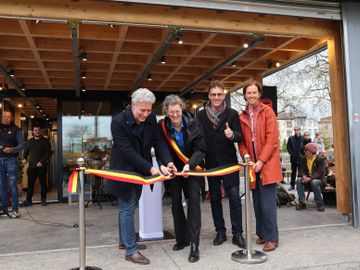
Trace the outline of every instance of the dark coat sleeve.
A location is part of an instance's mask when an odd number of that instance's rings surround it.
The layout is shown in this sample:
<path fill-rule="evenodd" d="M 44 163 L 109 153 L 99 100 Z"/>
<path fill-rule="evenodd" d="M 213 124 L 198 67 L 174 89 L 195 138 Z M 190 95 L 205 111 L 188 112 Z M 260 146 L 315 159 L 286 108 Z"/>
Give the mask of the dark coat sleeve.
<path fill-rule="evenodd" d="M 119 123 L 114 120 L 111 124 L 111 131 L 113 138 L 114 143 L 115 143 L 120 151 L 121 155 L 123 156 L 126 161 L 133 165 L 136 169 L 144 175 L 149 175 L 149 172 L 152 166 L 152 164 L 141 156 L 139 153 L 137 153 L 130 141 L 129 134 L 125 127 Z"/>
<path fill-rule="evenodd" d="M 306 176 L 308 173 L 306 158 L 307 157 L 301 157 L 300 159 L 299 166 L 299 170 L 298 175 L 299 177 Z"/>
<path fill-rule="evenodd" d="M 166 166 L 169 162 L 173 162 L 170 152 L 164 137 L 160 134 L 162 134 L 160 129 L 161 127 L 160 123 L 155 130 L 155 143 L 154 145 L 155 153 L 159 166 L 163 165 Z"/>
<path fill-rule="evenodd" d="M 44 156 L 42 157 L 40 161 L 42 164 L 46 164 L 48 162 L 50 157 L 52 153 L 51 146 L 49 139 L 45 138 L 44 137 L 45 151 Z"/>
<path fill-rule="evenodd" d="M 228 123 L 230 128 L 232 129 L 234 136 L 231 140 L 231 141 L 239 143 L 243 138 L 240 126 L 240 123 L 238 114 L 236 111 L 232 111 L 232 114 L 230 123 Z"/>
<path fill-rule="evenodd" d="M 195 119 L 192 124 L 194 128 L 195 128 L 197 132 L 196 135 L 192 141 L 192 149 L 193 151 L 191 156 L 189 159 L 188 163 L 190 167 L 190 169 L 194 169 L 197 165 L 199 165 L 204 158 L 205 156 L 206 150 L 206 146 L 203 129 L 200 123 Z"/>
<path fill-rule="evenodd" d="M 295 155 L 294 154 L 292 142 L 292 137 L 289 137 L 288 141 L 287 142 L 287 150 L 290 155 L 291 156 Z"/>
<path fill-rule="evenodd" d="M 313 172 L 311 178 L 312 179 L 319 179 L 324 181 L 325 177 L 325 159 L 323 158 L 317 157 L 315 161 L 313 161 L 317 163 L 313 165 Z"/>

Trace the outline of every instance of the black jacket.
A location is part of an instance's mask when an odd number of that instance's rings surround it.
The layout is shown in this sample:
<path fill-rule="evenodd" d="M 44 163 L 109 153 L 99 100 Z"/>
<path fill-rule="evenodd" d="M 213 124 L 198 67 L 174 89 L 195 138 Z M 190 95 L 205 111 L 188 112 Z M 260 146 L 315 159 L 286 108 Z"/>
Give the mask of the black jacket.
<path fill-rule="evenodd" d="M 325 158 L 321 157 L 317 155 L 315 160 L 314 161 L 312 171 L 311 179 L 317 179 L 322 180 L 323 183 L 326 184 L 326 179 L 325 172 L 326 168 L 325 163 Z M 299 171 L 298 175 L 299 177 L 306 176 L 310 177 L 309 172 L 307 165 L 307 159 L 306 157 L 302 157 L 300 158 L 299 167 Z"/>
<path fill-rule="evenodd" d="M 301 156 L 302 158 L 304 151 L 304 137 L 300 135 L 300 136 L 293 135 L 289 137 L 287 144 L 287 150 L 290 155 L 290 162 L 292 163 L 299 164 L 299 160 Z"/>
<path fill-rule="evenodd" d="M 151 113 L 144 123 L 143 136 L 141 136 L 139 125 L 135 122 L 131 108 L 131 106 L 124 111 L 114 117 L 111 123 L 111 131 L 113 139 L 112 154 L 111 153 L 110 168 L 112 170 L 124 170 L 139 173 L 144 176 L 149 176 L 152 163 L 151 148 L 154 147 L 156 155 L 165 165 L 172 160 L 165 142 L 158 131 L 157 127 L 156 116 Z M 138 199 L 141 197 L 142 185 L 120 182 L 108 180 L 106 186 L 110 193 L 111 194 L 124 200 L 128 200 L 133 189 L 135 189 Z"/>
<path fill-rule="evenodd" d="M 217 128 L 214 128 L 206 113 L 205 109 L 199 112 L 197 118 L 201 124 L 204 130 L 206 146 L 205 167 L 208 169 L 214 168 L 218 166 L 224 165 L 237 164 L 238 162 L 234 143 L 242 141 L 242 136 L 238 113 L 235 109 L 227 108 L 219 115 L 220 122 Z M 225 186 L 228 187 L 239 185 L 239 173 L 235 173 L 223 176 Z M 225 136 L 224 131 L 226 128 L 226 122 L 228 122 L 229 126 L 234 132 L 234 136 L 231 140 Z"/>
<path fill-rule="evenodd" d="M 190 113 L 184 111 L 182 119 L 183 121 L 184 127 L 183 131 L 185 144 L 185 150 L 184 154 L 189 158 L 188 164 L 192 170 L 198 165 L 201 164 L 204 157 L 206 148 L 205 145 L 204 133 L 200 123 L 196 119 L 192 119 Z M 163 136 L 164 140 L 168 141 L 167 140 L 164 134 L 162 126 L 162 122 L 164 121 L 166 130 L 169 137 L 175 140 L 174 135 L 174 131 L 171 126 L 171 122 L 169 118 L 165 117 L 164 119 L 159 121 L 158 127 L 160 132 Z M 184 164 L 172 149 L 168 142 L 168 146 L 173 159 L 174 163 L 178 170 L 182 170 Z"/>

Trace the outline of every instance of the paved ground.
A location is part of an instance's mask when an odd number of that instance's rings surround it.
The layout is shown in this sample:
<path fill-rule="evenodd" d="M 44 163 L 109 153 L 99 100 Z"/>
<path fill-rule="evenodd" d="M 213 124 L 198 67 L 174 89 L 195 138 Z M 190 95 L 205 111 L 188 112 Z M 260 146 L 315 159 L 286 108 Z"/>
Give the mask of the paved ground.
<path fill-rule="evenodd" d="M 167 240 L 147 242 L 148 248 L 142 253 L 151 260 L 150 266 L 137 266 L 124 260 L 124 253 L 116 248 L 118 234 L 117 219 L 118 213 L 116 207 L 106 203 L 101 211 L 96 205 L 90 206 L 86 211 L 87 229 L 87 264 L 109 270 L 114 269 L 220 269 L 341 269 L 360 269 L 360 230 L 352 227 L 350 223 L 342 221 L 335 208 L 328 208 L 322 213 L 317 212 L 315 207 L 311 207 L 301 212 L 295 211 L 294 207 L 281 207 L 278 212 L 278 216 L 280 235 L 280 246 L 276 251 L 268 253 L 268 261 L 260 265 L 246 265 L 237 263 L 231 260 L 231 253 L 239 249 L 231 243 L 231 233 L 228 229 L 228 241 L 220 246 L 213 246 L 212 241 L 215 235 L 211 218 L 209 201 L 202 204 L 202 227 L 200 249 L 200 261 L 193 264 L 187 263 L 188 249 L 177 252 L 172 251 L 175 240 Z M 46 207 L 38 205 L 28 208 L 21 208 L 22 217 L 16 220 L 0 217 L 0 269 L 18 270 L 37 269 L 61 270 L 74 268 L 79 266 L 78 251 L 79 229 L 72 226 L 78 222 L 78 207 L 64 204 L 51 204 Z M 165 199 L 163 203 L 164 220 L 164 229 L 173 234 L 171 211 L 169 201 Z M 226 224 L 229 224 L 227 201 L 224 202 Z M 261 246 L 254 244 L 252 248 L 261 250 Z"/>

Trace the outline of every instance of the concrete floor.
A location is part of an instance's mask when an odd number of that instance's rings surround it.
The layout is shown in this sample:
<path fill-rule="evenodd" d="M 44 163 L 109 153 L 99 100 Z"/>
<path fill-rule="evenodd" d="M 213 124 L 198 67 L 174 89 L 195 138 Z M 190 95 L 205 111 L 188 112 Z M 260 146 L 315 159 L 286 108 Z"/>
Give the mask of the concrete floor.
<path fill-rule="evenodd" d="M 148 266 L 140 266 L 150 269 L 233 269 L 241 267 L 243 269 L 299 269 L 303 268 L 320 269 L 360 269 L 360 258 L 357 253 L 360 248 L 360 230 L 353 228 L 348 222 L 344 222 L 334 208 L 327 207 L 325 212 L 319 214 L 314 206 L 300 212 L 296 211 L 294 206 L 284 206 L 278 209 L 278 218 L 280 237 L 280 247 L 275 251 L 268 254 L 268 262 L 260 265 L 241 265 L 231 260 L 230 255 L 239 248 L 231 244 L 231 233 L 228 206 L 228 201 L 224 199 L 224 215 L 228 229 L 228 241 L 221 246 L 213 247 L 212 242 L 215 235 L 212 220 L 209 200 L 202 203 L 202 225 L 200 249 L 201 257 L 200 261 L 194 264 L 187 263 L 188 249 L 177 252 L 172 251 L 172 247 L 175 243 L 174 239 L 148 242 L 148 247 L 143 253 L 153 262 Z M 78 221 L 78 207 L 65 204 L 50 204 L 45 207 L 37 205 L 27 208 L 20 208 L 21 219 L 9 219 L 5 217 L 0 217 L 0 269 L 69 269 L 78 266 L 79 228 L 73 227 Z M 124 251 L 117 250 L 118 228 L 117 222 L 118 212 L 117 207 L 105 202 L 101 210 L 95 203 L 86 209 L 87 264 L 100 267 L 104 269 L 134 269 L 140 267 L 124 261 Z M 170 199 L 163 199 L 163 218 L 164 230 L 173 233 L 173 228 Z M 263 248 L 254 244 L 254 250 Z M 252 227 L 254 232 L 254 221 Z"/>

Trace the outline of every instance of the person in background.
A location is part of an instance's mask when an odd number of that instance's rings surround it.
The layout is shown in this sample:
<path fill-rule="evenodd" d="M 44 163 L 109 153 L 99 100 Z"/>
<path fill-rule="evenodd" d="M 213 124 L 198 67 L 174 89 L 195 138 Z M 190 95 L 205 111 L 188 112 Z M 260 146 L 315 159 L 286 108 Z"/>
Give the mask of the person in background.
<path fill-rule="evenodd" d="M 263 244 L 263 251 L 270 251 L 275 250 L 278 246 L 279 241 L 277 221 L 277 208 L 276 199 L 277 183 L 282 182 L 282 175 L 278 137 L 278 127 L 276 117 L 272 108 L 260 102 L 263 91 L 261 85 L 254 80 L 243 87 L 243 95 L 247 103 L 245 110 L 240 113 L 240 123 L 244 138 L 239 144 L 239 149 L 242 159 L 246 154 L 250 155 L 251 164 L 256 175 L 256 181 L 251 184 L 253 199 L 253 203 L 256 221 L 256 233 L 258 237 L 256 244 Z"/>
<path fill-rule="evenodd" d="M 155 96 L 151 91 L 145 88 L 140 88 L 132 93 L 131 100 L 131 105 L 124 111 L 113 117 L 111 124 L 111 132 L 113 140 L 113 144 L 110 165 L 110 169 L 115 170 L 123 170 L 138 173 L 145 176 L 165 174 L 170 176 L 176 168 L 173 163 L 167 146 L 157 128 L 156 116 L 152 112 L 152 106 L 155 101 Z M 107 181 L 106 185 L 110 194 L 118 198 L 119 214 L 119 248 L 124 246 L 126 254 L 125 260 L 138 264 L 149 264 L 150 260 L 140 253 L 136 241 L 134 218 L 135 210 L 142 192 L 142 185 L 115 181 Z M 157 157 L 166 167 L 162 165 L 159 169 L 153 166 L 151 151 L 153 146 Z"/>
<path fill-rule="evenodd" d="M 303 135 L 304 137 L 303 145 L 305 149 L 305 146 L 309 143 L 311 143 L 311 140 L 309 132 L 305 131 Z"/>
<path fill-rule="evenodd" d="M 214 81 L 209 83 L 208 92 L 208 96 L 209 100 L 202 111 L 198 113 L 197 118 L 201 124 L 204 130 L 206 146 L 205 167 L 209 169 L 224 165 L 237 164 L 238 162 L 234 143 L 240 142 L 242 138 L 238 117 L 238 112 L 233 109 L 226 106 L 225 99 L 224 85 L 219 81 Z M 227 240 L 225 223 L 223 215 L 221 188 L 223 183 L 229 202 L 233 237 L 232 242 L 240 247 L 245 248 L 245 241 L 242 235 L 243 230 L 242 225 L 242 208 L 239 187 L 239 171 L 231 174 L 220 177 L 208 177 L 211 208 L 214 225 L 217 233 L 213 243 L 215 245 L 220 245 Z"/>
<path fill-rule="evenodd" d="M 163 102 L 163 110 L 166 114 L 165 118 L 158 123 L 159 129 L 168 144 L 175 166 L 183 172 L 190 170 L 194 170 L 202 161 L 205 155 L 205 143 L 204 134 L 201 125 L 189 112 L 185 111 L 185 104 L 178 95 L 168 95 Z M 199 241 L 201 226 L 200 194 L 201 188 L 204 184 L 204 178 L 191 176 L 188 177 L 178 176 L 169 181 L 170 185 L 170 193 L 172 201 L 172 211 L 174 223 L 176 243 L 173 248 L 175 252 L 183 249 L 190 244 L 190 253 L 187 261 L 192 263 L 199 260 Z M 182 192 L 187 195 L 187 219 L 185 215 L 182 202 Z M 187 163 L 182 159 L 180 153 L 176 150 L 176 146 L 188 159 Z"/>
<path fill-rule="evenodd" d="M 318 145 L 314 143 L 310 143 L 305 146 L 305 157 L 301 157 L 300 162 L 299 177 L 297 180 L 297 188 L 299 199 L 299 205 L 296 206 L 296 210 L 302 210 L 306 208 L 305 199 L 305 188 L 310 189 L 314 194 L 314 198 L 317 205 L 317 210 L 322 213 L 325 209 L 322 196 L 321 189 L 325 186 L 326 182 L 326 170 L 325 157 L 321 157 L 318 153 Z"/>
<path fill-rule="evenodd" d="M 319 132 L 316 132 L 315 137 L 313 141 L 315 143 L 318 145 L 318 150 L 323 151 L 325 151 L 325 145 L 323 139 L 321 137 Z"/>
<path fill-rule="evenodd" d="M 47 166 L 50 157 L 52 153 L 51 146 L 49 139 L 43 136 L 43 132 L 41 127 L 36 124 L 33 128 L 33 137 L 27 141 L 25 147 L 23 163 L 30 162 L 27 170 L 28 180 L 28 187 L 26 199 L 23 203 L 24 207 L 32 206 L 32 199 L 34 191 L 34 185 L 37 178 L 39 178 L 40 183 L 41 187 L 41 205 L 46 207 L 47 189 Z"/>
<path fill-rule="evenodd" d="M 298 126 L 294 128 L 295 134 L 289 137 L 287 144 L 287 150 L 290 155 L 291 169 L 291 178 L 289 191 L 295 189 L 295 183 L 298 171 L 299 165 L 299 160 L 303 153 L 304 142 L 304 138 L 301 134 L 301 130 Z"/>
<path fill-rule="evenodd" d="M 3 111 L 1 116 L 0 133 L 0 172 L 1 194 L 1 206 L 0 215 L 7 214 L 11 218 L 18 218 L 20 215 L 18 208 L 19 201 L 18 200 L 18 189 L 17 185 L 18 171 L 18 156 L 23 147 L 24 141 L 23 135 L 21 129 L 13 123 L 13 115 L 11 111 Z M 11 204 L 12 210 L 8 213 L 8 180 L 10 185 L 11 200 Z"/>

